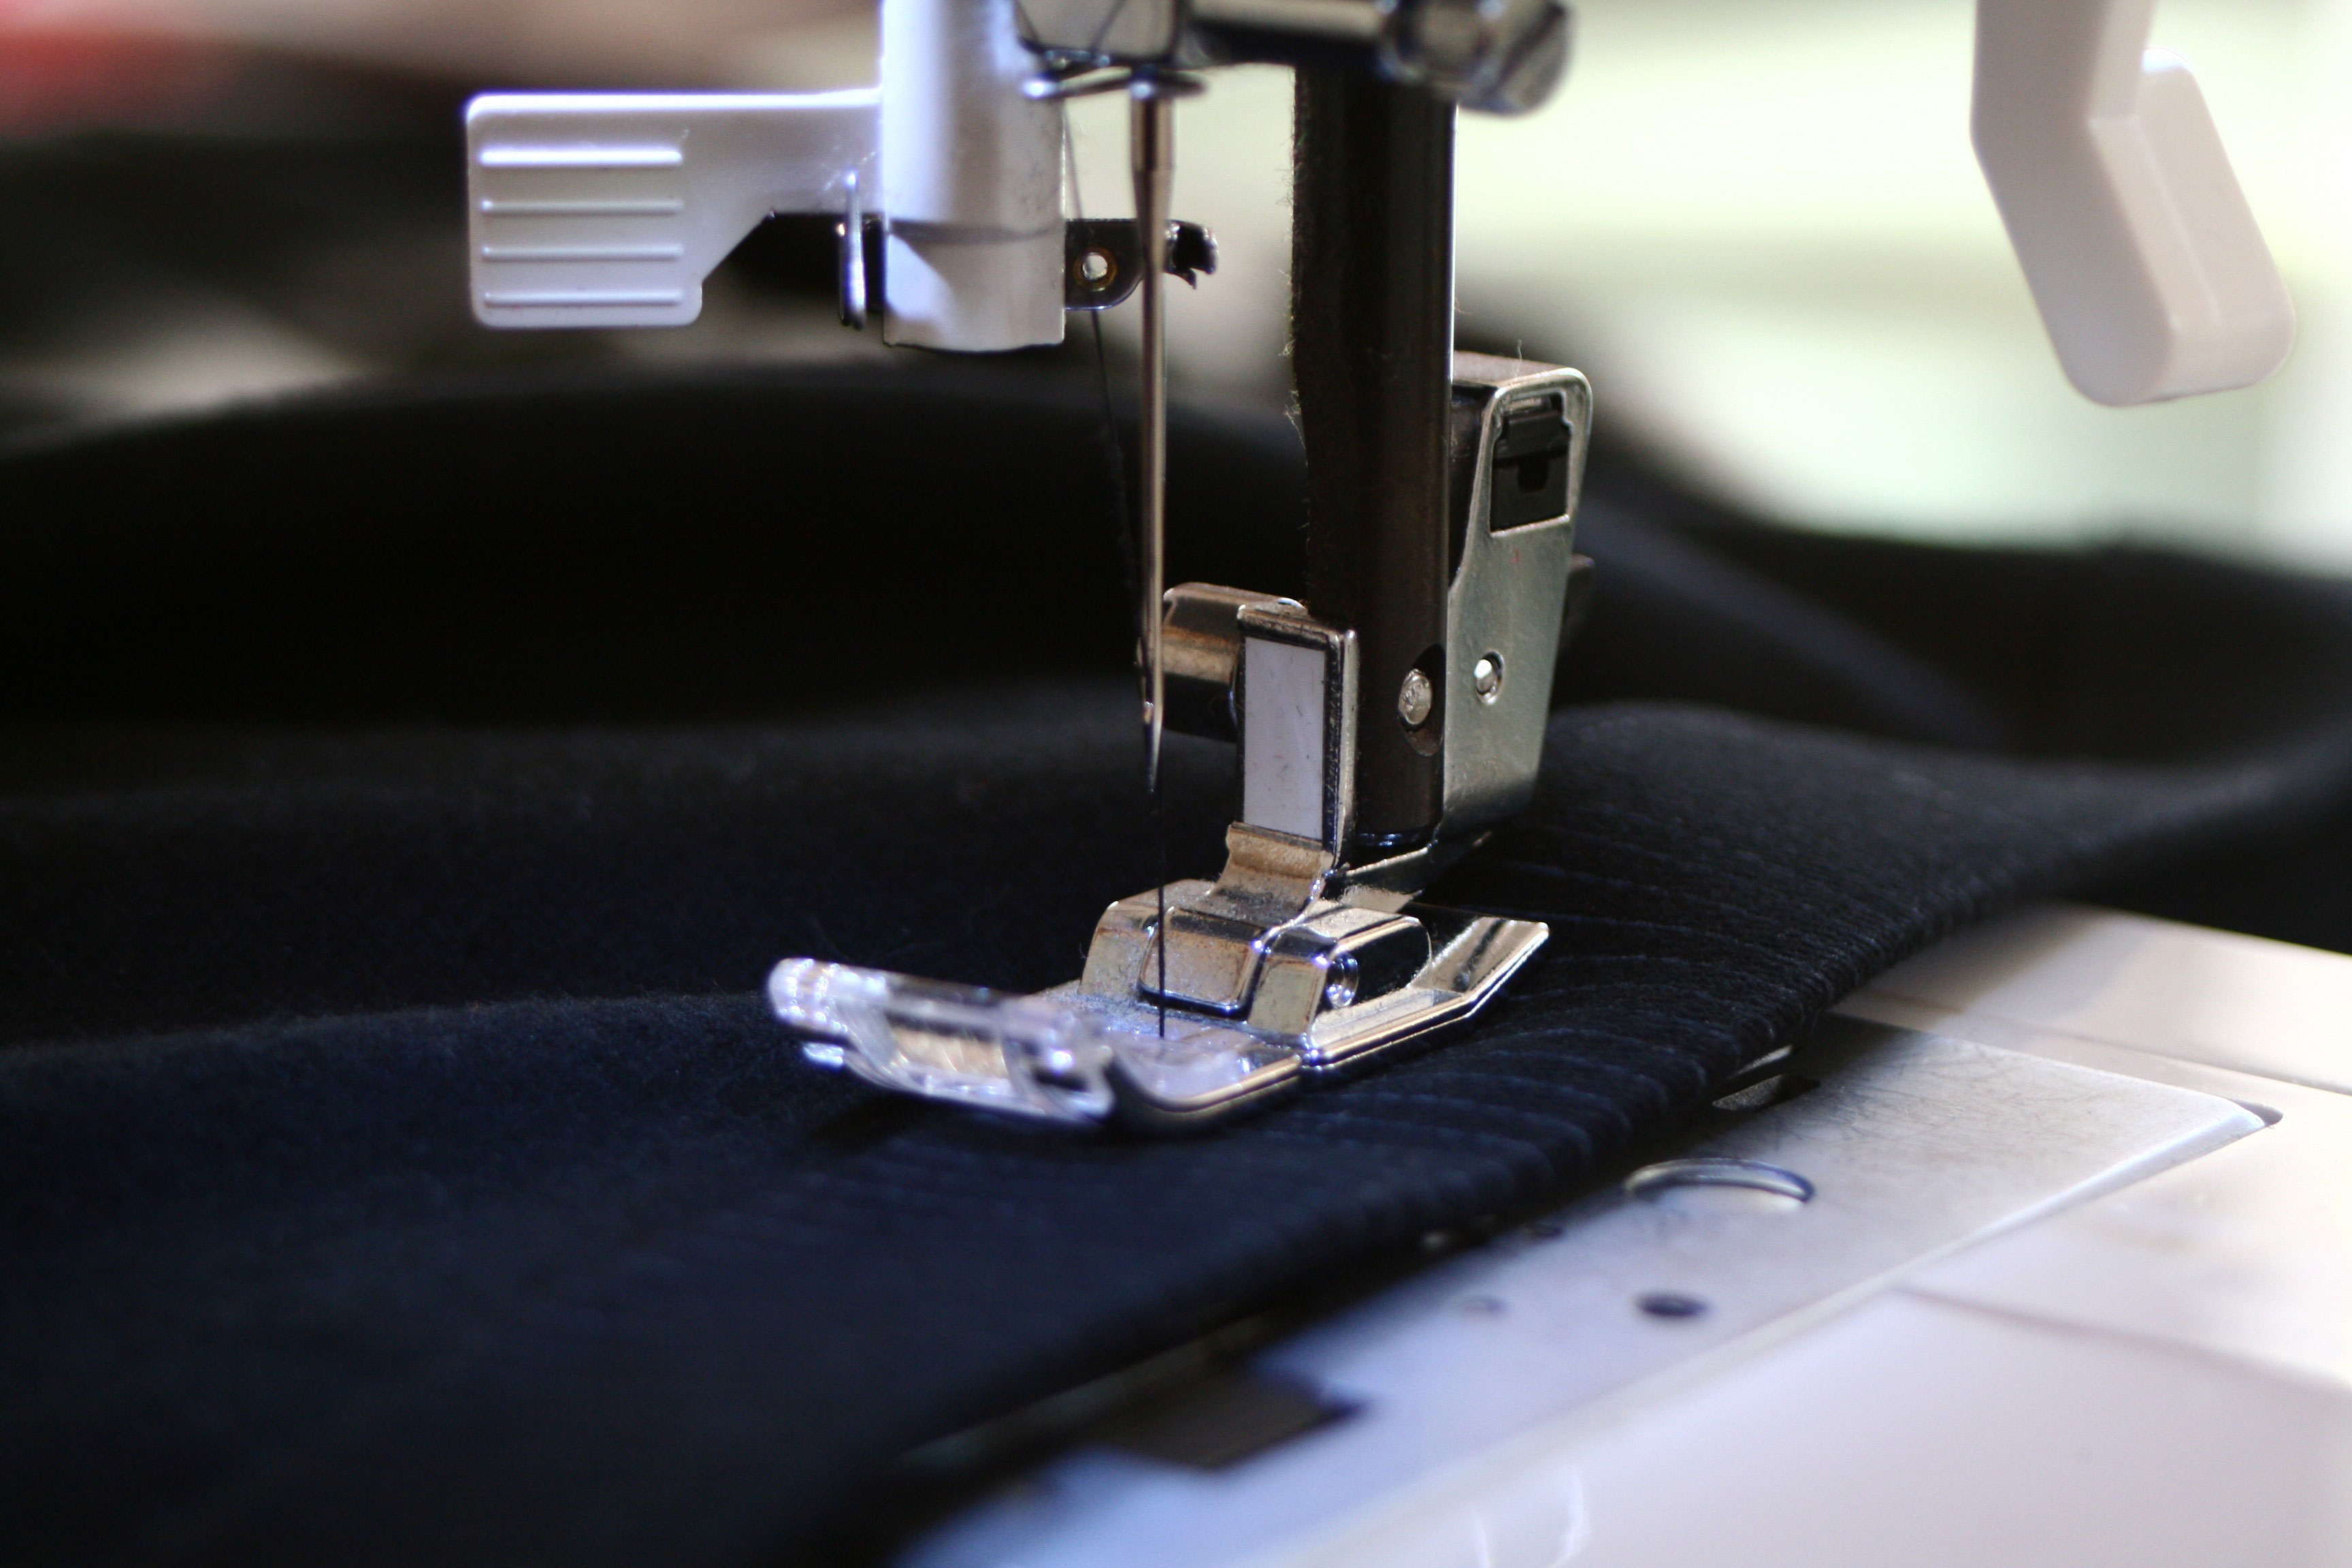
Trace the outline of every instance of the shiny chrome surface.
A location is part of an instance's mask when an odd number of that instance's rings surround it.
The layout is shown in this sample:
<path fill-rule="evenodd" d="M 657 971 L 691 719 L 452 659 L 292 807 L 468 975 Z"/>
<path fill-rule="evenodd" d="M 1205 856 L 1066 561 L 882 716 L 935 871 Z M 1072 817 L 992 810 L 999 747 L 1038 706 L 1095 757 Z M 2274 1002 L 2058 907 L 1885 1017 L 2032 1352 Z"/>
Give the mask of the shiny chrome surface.
<path fill-rule="evenodd" d="M 1352 1067 L 1467 1018 L 1486 1005 L 1539 948 L 1549 933 L 1538 923 L 1416 907 L 1401 927 L 1416 928 L 1432 954 L 1409 979 L 1381 995 L 1335 1004 L 1314 956 L 1297 956 L 1269 964 L 1247 1020 L 1223 1025 L 1173 1007 L 1167 1014 L 1170 1041 L 1181 1037 L 1188 1068 L 1187 1098 L 1158 1069 L 1158 1011 L 1147 999 L 1121 999 L 1067 986 L 1048 994 L 1092 1009 L 1119 1042 L 1141 1095 L 1121 1103 L 1122 1121 L 1145 1130 L 1190 1126 Z M 1328 954 L 1343 945 L 1310 930 L 1313 915 L 1290 930 L 1308 953 Z M 1316 912 L 1346 916 L 1361 913 L 1326 904 Z M 1307 984 L 1286 988 L 1278 976 L 1306 975 Z M 1216 1084 L 1214 1095 L 1202 1095 L 1194 1085 Z M 1223 1066 L 1213 1058 L 1225 1051 L 1233 1054 Z"/>
<path fill-rule="evenodd" d="M 1354 820 L 1357 783 L 1355 742 L 1359 695 L 1359 645 L 1354 633 L 1323 624 L 1287 601 L 1241 605 L 1234 615 L 1244 649 L 1234 689 L 1234 707 L 1241 723 L 1239 754 L 1244 821 L 1256 822 L 1250 808 L 1254 796 L 1277 800 L 1296 790 L 1312 787 L 1319 797 L 1314 826 L 1297 824 L 1337 857 L 1347 841 Z M 1287 760 L 1251 742 L 1248 648 L 1253 641 L 1318 652 L 1323 658 L 1318 721 L 1319 778 L 1286 782 L 1276 776 Z"/>
<path fill-rule="evenodd" d="M 1591 385 L 1578 371 L 1481 355 L 1455 355 L 1456 411 L 1476 420 L 1455 458 L 1470 467 L 1470 500 L 1460 560 L 1449 588 L 1447 640 L 1443 843 L 1474 837 L 1517 814 L 1532 795 L 1547 723 L 1574 548 L 1573 519 L 1592 417 Z M 1497 528 L 1497 481 L 1517 482 L 1502 454 L 1507 424 L 1526 412 L 1556 406 L 1568 429 L 1562 510 L 1550 518 Z"/>
<path fill-rule="evenodd" d="M 1269 967 L 1276 982 L 1255 989 L 1296 1028 L 1280 1037 L 1249 1020 L 1223 1020 L 1187 1007 L 1162 1010 L 1141 995 L 1139 982 L 1152 954 L 1147 928 L 1117 945 L 1133 966 L 1124 994 L 1095 992 L 1076 984 L 1038 995 L 1011 994 L 803 958 L 781 963 L 769 981 L 770 1002 L 781 1022 L 809 1037 L 803 1053 L 815 1066 L 847 1070 L 882 1088 L 968 1107 L 1080 1125 L 1114 1122 L 1141 1131 L 1183 1130 L 1268 1098 L 1475 1013 L 1539 947 L 1547 933 L 1539 924 L 1431 910 L 1388 919 L 1391 932 L 1408 931 L 1428 956 L 1405 981 L 1362 1003 L 1329 984 L 1330 961 L 1353 962 L 1372 942 L 1364 912 L 1322 902 L 1284 933 L 1297 940 Z M 1147 894 L 1114 908 L 1148 928 L 1154 905 Z"/>
<path fill-rule="evenodd" d="M 854 170 L 844 177 L 844 213 L 835 225 L 838 307 L 838 319 L 845 327 L 862 331 L 866 326 L 868 312 L 867 271 L 866 262 L 866 222 L 858 177 Z"/>
<path fill-rule="evenodd" d="M 1394 910 L 1411 900 L 1493 829 L 1523 808 L 1535 788 L 1575 562 L 1573 524 L 1591 427 L 1592 394 L 1584 376 L 1572 369 L 1467 353 L 1454 355 L 1455 493 L 1468 497 L 1461 525 L 1462 552 L 1448 585 L 1444 700 L 1433 705 L 1442 723 L 1442 816 L 1430 844 L 1383 858 L 1341 865 L 1326 890 L 1329 896 L 1352 904 Z M 1551 515 L 1496 526 L 1498 476 L 1527 462 L 1506 445 L 1510 424 L 1538 408 L 1555 409 L 1566 431 L 1556 482 L 1559 509 Z"/>
<path fill-rule="evenodd" d="M 1467 1019 L 1488 1003 L 1549 939 L 1549 928 L 1540 922 L 1471 914 L 1427 906 L 1408 906 L 1404 913 L 1418 921 L 1426 932 L 1433 955 L 1409 984 L 1389 994 L 1324 1011 L 1312 1024 L 1302 1057 L 1309 1071 L 1328 1072 L 1347 1068 L 1378 1054 Z"/>
<path fill-rule="evenodd" d="M 1649 1198 L 1676 1198 L 1691 1188 L 1706 1193 L 1751 1194 L 1792 1204 L 1809 1202 L 1814 1194 L 1813 1184 L 1800 1174 L 1762 1162 L 1717 1156 L 1704 1156 L 1670 1160 L 1643 1167 L 1626 1178 L 1623 1186 L 1628 1195 Z"/>
<path fill-rule="evenodd" d="M 1418 729 L 1431 717 L 1434 703 L 1434 689 L 1427 674 L 1418 668 L 1408 671 L 1400 687 L 1397 703 L 1399 720 L 1409 729 Z"/>
<path fill-rule="evenodd" d="M 1234 686 L 1243 647 L 1239 611 L 1252 605 L 1304 611 L 1297 602 L 1271 595 L 1194 582 L 1167 589 L 1163 606 L 1162 655 L 1166 676 L 1167 724 L 1180 731 L 1228 742 L 1236 739 Z"/>
<path fill-rule="evenodd" d="M 1139 994 L 1231 1016 L 1247 1011 L 1272 934 L 1297 922 L 1315 906 L 1334 861 L 1329 850 L 1311 841 L 1235 823 L 1227 829 L 1228 862 L 1214 884 L 1188 883 L 1120 902 L 1118 909 L 1149 903 L 1148 927 L 1165 907 L 1165 962 L 1160 963 L 1158 932 L 1146 930 L 1134 969 L 1097 967 L 1091 953 L 1083 985 L 1091 994 L 1124 1000 Z M 1107 950 L 1125 957 L 1131 950 L 1122 934 Z"/>

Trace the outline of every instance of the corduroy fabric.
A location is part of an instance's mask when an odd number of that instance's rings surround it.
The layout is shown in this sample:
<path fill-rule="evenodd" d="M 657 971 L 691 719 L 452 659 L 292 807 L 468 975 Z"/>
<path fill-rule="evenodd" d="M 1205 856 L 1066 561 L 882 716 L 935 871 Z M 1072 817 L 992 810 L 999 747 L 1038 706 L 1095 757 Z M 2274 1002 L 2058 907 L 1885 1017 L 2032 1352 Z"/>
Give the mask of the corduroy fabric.
<path fill-rule="evenodd" d="M 663 676 L 670 721 L 580 728 L 598 692 L 512 689 L 500 729 L 386 727 L 430 681 L 365 688 L 334 731 L 190 728 L 243 713 L 195 685 L 143 711 L 102 682 L 27 707 L 0 812 L 0 948 L 9 967 L 0 1068 L 0 1204 L 8 1254 L 0 1322 L 0 1539 L 23 1561 L 749 1563 L 802 1558 L 849 1511 L 887 1509 L 892 1456 L 1233 1320 L 1439 1230 L 1562 1195 L 1633 1154 L 1864 978 L 1943 933 L 2013 902 L 2316 839 L 2352 782 L 2352 608 L 2336 587 L 2133 555 L 2017 559 L 1896 550 L 1877 569 L 1890 597 L 1976 565 L 1950 615 L 2099 628 L 2033 686 L 1855 608 L 1724 522 L 1696 518 L 1667 531 L 1596 502 L 1585 541 L 1627 590 L 1595 612 L 1588 674 L 1552 726 L 1538 802 L 1437 889 L 1444 902 L 1549 920 L 1544 960 L 1459 1040 L 1210 1137 L 1168 1143 L 1072 1135 L 890 1100 L 804 1066 L 750 993 L 768 961 L 792 951 L 1024 987 L 1067 977 L 1101 904 L 1150 881 L 1154 850 L 1136 825 L 1130 704 L 1116 677 L 1008 684 L 1018 659 L 949 693 L 860 714 L 712 721 L 688 670 Z M 184 494 L 202 499 L 205 437 L 247 455 L 286 430 L 252 416 L 0 464 L 0 494 L 65 494 L 64 475 L 177 442 Z M 1172 757 L 1171 860 L 1211 865 L 1230 765 L 1215 748 L 1187 743 Z M 2201 603 L 2214 625 L 2289 626 L 2287 637 L 2185 641 L 2175 665 L 2111 658 Z M 604 398 L 604 440 L 677 390 L 624 385 L 537 399 L 554 424 Z M 746 423 L 845 395 L 838 384 L 733 379 L 720 386 Z M 821 579 L 785 581 L 796 647 L 844 646 Z M 1045 407 L 1030 459 L 1076 474 L 1090 436 Z M 965 587 L 990 605 L 1023 590 L 979 553 Z M 2155 716 L 2125 737 L 2063 723 L 2067 711 Z M 353 405 L 327 404 L 287 416 L 315 434 Z M 44 613 L 96 626 L 109 610 L 75 599 Z M 1278 431 L 1251 430 L 1238 466 L 1279 448 Z M 1678 647 L 1681 677 L 1627 649 Z M 2200 682 L 2147 688 L 2201 658 Z"/>

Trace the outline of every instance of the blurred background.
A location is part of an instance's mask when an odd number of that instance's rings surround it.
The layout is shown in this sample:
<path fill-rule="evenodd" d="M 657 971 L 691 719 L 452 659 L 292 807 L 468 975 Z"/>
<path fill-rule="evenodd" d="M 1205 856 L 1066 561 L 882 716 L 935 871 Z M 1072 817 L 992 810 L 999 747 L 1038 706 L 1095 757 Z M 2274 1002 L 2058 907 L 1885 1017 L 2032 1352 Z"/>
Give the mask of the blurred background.
<path fill-rule="evenodd" d="M 1458 177 L 1463 342 L 1579 364 L 1594 377 L 1605 433 L 1710 497 L 1806 527 L 1953 540 L 2067 542 L 2128 536 L 2229 555 L 2352 571 L 2352 0 L 2160 0 L 2154 41 L 2191 61 L 2299 307 L 2302 339 L 2289 367 L 2263 388 L 2133 411 L 2097 409 L 2069 389 L 2047 344 L 1968 146 L 1969 0 L 1579 0 L 1577 58 L 1555 102 L 1524 121 L 1464 117 Z M 822 359 L 886 353 L 832 323 L 824 239 L 781 226 L 754 237 L 712 282 L 705 321 L 679 332 L 490 334 L 466 310 L 458 105 L 486 86 L 831 88 L 872 80 L 877 32 L 870 6 L 795 0 L 21 0 L 0 5 L 0 439 L 24 444 L 94 423 L 152 417 L 343 382 L 552 361 Z M 1173 305 L 1174 364 L 1188 395 L 1278 404 L 1285 400 L 1289 80 L 1279 69 L 1225 70 L 1181 111 L 1177 210 L 1218 232 L 1222 270 Z M 1074 106 L 1080 206 L 1091 216 L 1128 211 L 1122 104 L 1097 99 Z M 1131 323 L 1106 323 L 1117 353 Z"/>

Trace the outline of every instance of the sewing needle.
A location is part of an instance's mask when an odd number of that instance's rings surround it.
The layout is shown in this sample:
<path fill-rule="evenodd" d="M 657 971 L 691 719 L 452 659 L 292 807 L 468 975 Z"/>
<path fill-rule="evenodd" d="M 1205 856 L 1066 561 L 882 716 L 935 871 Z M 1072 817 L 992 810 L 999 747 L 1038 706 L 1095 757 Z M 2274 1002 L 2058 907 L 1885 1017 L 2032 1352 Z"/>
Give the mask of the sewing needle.
<path fill-rule="evenodd" d="M 1130 141 L 1137 228 L 1141 244 L 1140 310 L 1140 626 L 1145 673 L 1146 782 L 1155 824 L 1164 837 L 1160 803 L 1165 683 L 1162 625 L 1166 485 L 1166 387 L 1164 291 L 1172 182 L 1173 96 L 1150 72 L 1138 72 L 1130 81 Z M 1160 1034 L 1166 1034 L 1166 957 L 1165 866 L 1161 868 L 1157 952 Z"/>

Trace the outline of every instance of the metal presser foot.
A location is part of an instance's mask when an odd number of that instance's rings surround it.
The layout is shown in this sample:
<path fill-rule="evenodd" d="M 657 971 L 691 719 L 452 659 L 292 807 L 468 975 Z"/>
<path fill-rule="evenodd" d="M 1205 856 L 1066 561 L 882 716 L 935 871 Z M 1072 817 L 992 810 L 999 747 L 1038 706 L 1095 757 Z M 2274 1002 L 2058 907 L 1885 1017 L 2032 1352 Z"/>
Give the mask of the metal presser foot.
<path fill-rule="evenodd" d="M 1260 967 L 1264 972 L 1243 1013 L 1222 1013 L 1171 1003 L 1163 1036 L 1157 998 L 1134 983 L 1124 995 L 1095 993 L 1083 982 L 1040 994 L 1013 994 L 803 958 L 786 960 L 772 973 L 768 990 L 780 1020 L 814 1037 L 803 1050 L 812 1063 L 847 1069 L 879 1086 L 924 1097 L 1076 1123 L 1110 1122 L 1149 1131 L 1200 1127 L 1470 1016 L 1539 948 L 1549 933 L 1543 923 L 1418 908 L 1391 915 L 1313 899 L 1293 921 L 1260 928 L 1212 956 L 1228 968 Z M 1110 960 L 1150 967 L 1152 930 L 1149 915 L 1108 945 L 1128 949 Z M 1212 885 L 1192 881 L 1171 885 L 1171 924 L 1178 915 L 1177 889 L 1201 893 Z M 1156 906 L 1152 893 L 1114 906 L 1120 917 Z M 1087 967 L 1105 960 L 1100 933 Z"/>
<path fill-rule="evenodd" d="M 1320 623 L 1292 600 L 1194 584 L 1167 592 L 1160 621 L 1168 721 L 1239 743 L 1242 816 L 1226 829 L 1227 862 L 1214 881 L 1185 879 L 1115 902 L 1099 920 L 1080 980 L 1041 994 L 1014 994 L 795 957 L 776 966 L 768 987 L 778 1017 L 804 1037 L 807 1059 L 908 1094 L 1061 1121 L 1174 1131 L 1205 1125 L 1464 1021 L 1489 1002 L 1549 938 L 1543 923 L 1453 911 L 1414 902 L 1417 894 L 1532 795 L 1566 604 L 1585 563 L 1572 555 L 1572 509 L 1589 429 L 1590 387 L 1576 371 L 1462 354 L 1454 363 L 1453 566 L 1444 596 L 1444 636 L 1375 706 L 1364 697 L 1358 632 Z M 1443 814 L 1418 847 L 1372 846 L 1356 830 L 1359 735 L 1371 723 L 1402 727 L 1436 760 Z"/>

